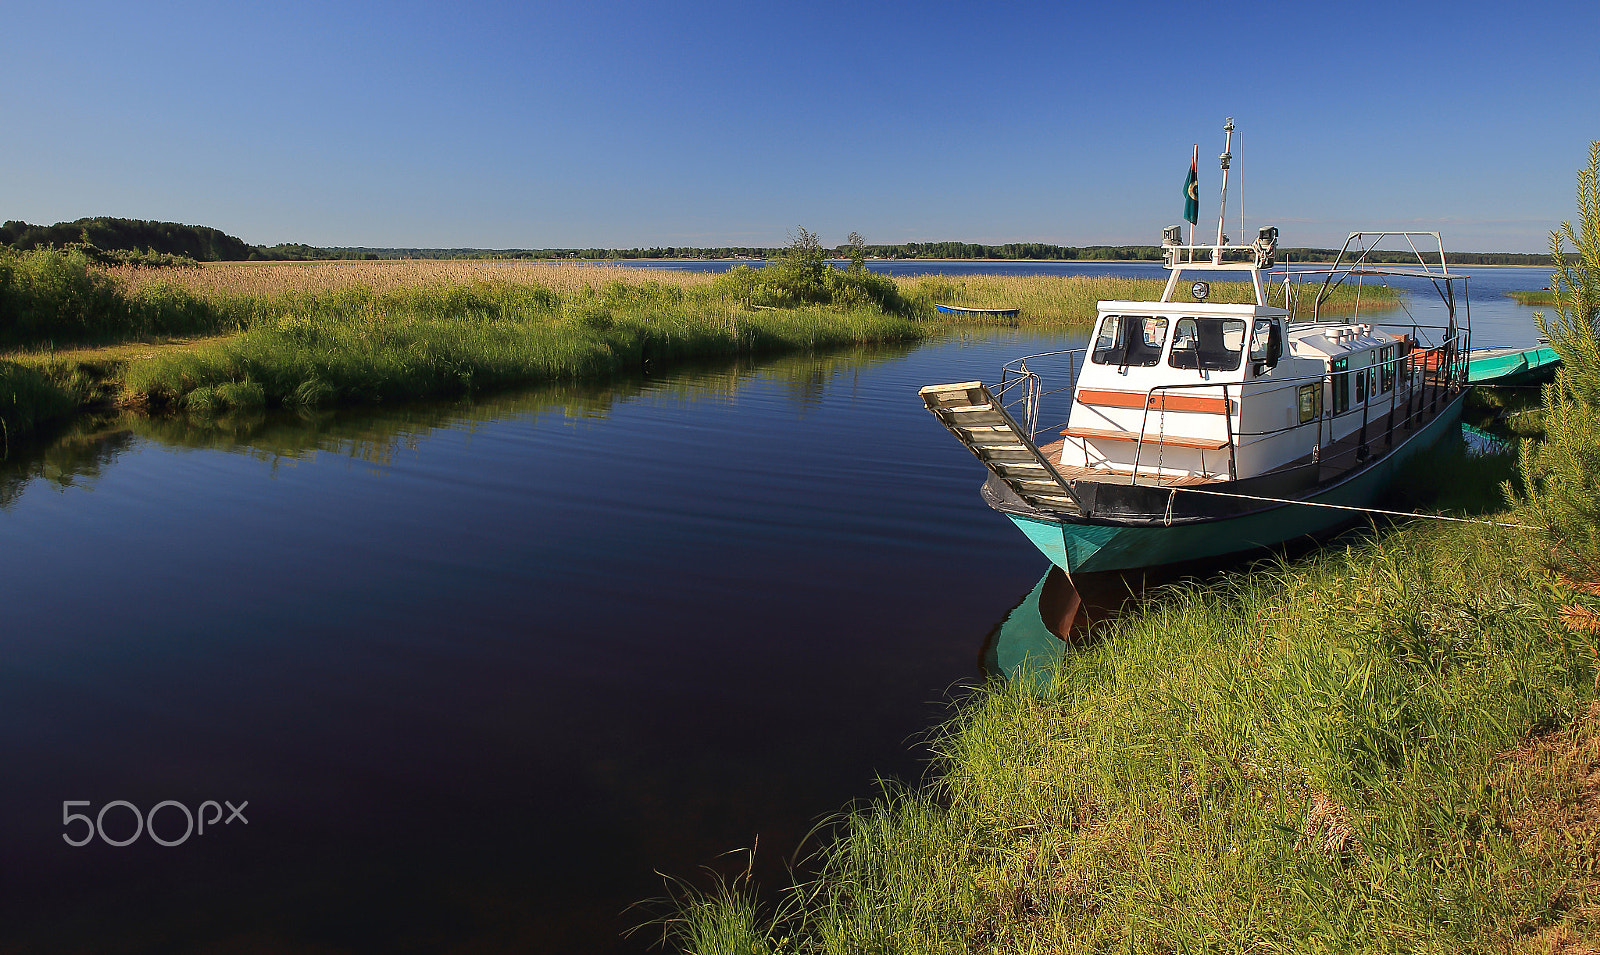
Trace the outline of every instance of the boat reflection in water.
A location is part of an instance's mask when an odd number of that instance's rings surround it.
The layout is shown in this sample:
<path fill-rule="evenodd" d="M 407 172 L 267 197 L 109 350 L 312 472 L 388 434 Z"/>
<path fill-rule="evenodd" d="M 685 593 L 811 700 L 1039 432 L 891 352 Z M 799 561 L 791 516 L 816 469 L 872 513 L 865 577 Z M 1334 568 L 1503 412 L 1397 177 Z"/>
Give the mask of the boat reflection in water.
<path fill-rule="evenodd" d="M 1113 618 L 1140 595 L 1149 584 L 1148 575 L 1140 572 L 1069 575 L 1053 565 L 1034 587 L 987 635 L 980 656 L 980 666 L 986 677 L 1028 681 L 1041 690 L 1047 685 L 1053 668 L 1069 648 L 1079 647 L 1092 639 L 1096 624 Z"/>

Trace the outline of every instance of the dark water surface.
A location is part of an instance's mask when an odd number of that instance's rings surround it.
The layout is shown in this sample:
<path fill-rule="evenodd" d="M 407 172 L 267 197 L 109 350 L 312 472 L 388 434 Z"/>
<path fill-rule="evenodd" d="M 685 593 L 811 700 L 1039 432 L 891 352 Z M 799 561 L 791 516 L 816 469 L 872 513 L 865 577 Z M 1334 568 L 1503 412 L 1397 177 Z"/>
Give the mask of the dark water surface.
<path fill-rule="evenodd" d="M 685 877 L 760 838 L 756 875 L 770 885 L 815 819 L 872 792 L 876 775 L 916 779 L 923 763 L 915 738 L 942 718 L 959 685 L 980 680 L 986 636 L 1038 582 L 1046 561 L 976 495 L 983 472 L 919 405 L 921 384 L 992 377 L 1005 359 L 1078 344 L 1069 337 L 997 330 L 916 346 L 682 370 L 643 380 L 536 390 L 473 402 L 242 420 L 206 428 L 130 419 L 76 428 L 51 445 L 0 464 L 0 952 L 642 951 L 650 939 L 618 934 L 646 917 L 624 907 L 663 892 L 658 870 Z M 1472 290 L 1477 344 L 1532 342 L 1530 316 L 1494 288 L 1541 288 L 1542 269 L 1475 269 Z M 135 828 L 135 809 L 173 842 L 197 812 L 209 827 L 167 848 Z M 64 814 L 99 816 L 101 835 L 76 848 L 91 824 Z"/>
<path fill-rule="evenodd" d="M 647 940 L 616 937 L 642 916 L 623 907 L 663 891 L 656 869 L 685 876 L 760 837 L 759 871 L 772 883 L 814 819 L 872 791 L 875 774 L 915 778 L 922 769 L 914 738 L 940 719 L 956 685 L 977 680 L 984 637 L 1038 578 L 1044 559 L 976 499 L 982 471 L 919 406 L 920 384 L 992 376 L 1003 359 L 1063 342 L 998 331 L 976 340 L 692 370 L 609 386 L 537 390 L 475 403 L 234 422 L 222 430 L 130 419 L 76 432 L 0 466 L 0 766 L 0 950 L 159 951 L 355 951 L 642 950 Z M 249 805 L 238 818 L 166 848 L 136 832 L 134 816 L 171 799 L 153 823 L 160 838 L 176 842 L 204 801 Z M 90 824 L 64 814 L 98 815 L 104 835 L 76 848 Z"/>

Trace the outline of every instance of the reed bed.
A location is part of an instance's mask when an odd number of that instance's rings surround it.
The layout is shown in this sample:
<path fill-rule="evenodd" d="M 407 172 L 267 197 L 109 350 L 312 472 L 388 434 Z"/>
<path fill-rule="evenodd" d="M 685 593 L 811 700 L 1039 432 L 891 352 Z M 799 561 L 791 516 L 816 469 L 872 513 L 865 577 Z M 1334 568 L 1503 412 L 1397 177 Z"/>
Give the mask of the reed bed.
<path fill-rule="evenodd" d="M 770 268 L 719 274 L 587 264 L 428 260 L 210 264 L 184 269 L 101 267 L 82 254 L 42 251 L 0 254 L 0 344 L 14 347 L 11 358 L 40 371 L 75 403 L 104 401 L 112 389 L 126 406 L 207 412 L 260 405 L 297 405 L 447 395 L 555 379 L 624 373 L 683 359 L 912 340 L 975 322 L 939 315 L 935 303 L 1021 307 L 1021 318 L 996 321 L 1042 328 L 1088 326 L 1101 299 L 1150 299 L 1160 294 L 1161 281 L 1092 277 L 986 276 L 901 278 L 832 269 L 820 260 L 784 259 Z M 58 402 L 29 387 L 0 402 L 0 415 L 22 432 L 53 415 Z M 155 355 L 61 356 L 58 347 L 116 345 L 133 341 L 159 346 Z M 1248 301 L 1252 291 L 1241 283 L 1215 283 L 1213 301 Z M 220 336 L 228 341 L 188 343 Z"/>
<path fill-rule="evenodd" d="M 718 279 L 715 273 L 635 268 L 606 264 L 497 262 L 446 260 L 400 260 L 396 261 L 209 263 L 198 269 L 168 270 L 111 267 L 101 270 L 137 295 L 174 290 L 218 302 L 312 296 L 365 288 L 381 296 L 404 289 L 457 287 L 481 284 L 542 287 L 562 296 L 594 291 L 616 283 L 631 286 L 663 285 L 686 291 L 709 292 Z M 1149 300 L 1161 294 L 1162 280 L 1093 276 L 925 275 L 893 278 L 905 297 L 922 306 L 922 317 L 933 318 L 934 303 L 984 308 L 1019 307 L 1022 314 L 1008 325 L 1092 325 L 1100 300 Z M 1252 302 L 1254 293 L 1247 282 L 1215 282 L 1211 302 Z M 1392 289 L 1368 287 L 1361 292 L 1366 307 L 1392 307 L 1398 298 Z M 1323 308 L 1330 315 L 1346 314 L 1354 308 L 1355 291 L 1341 288 Z M 938 320 L 952 325 L 959 320 L 939 315 Z"/>
<path fill-rule="evenodd" d="M 1028 325 L 1091 325 L 1095 319 L 1098 300 L 1151 298 L 1159 295 L 1163 282 L 1112 277 L 979 275 L 959 276 L 929 274 L 897 279 L 905 295 L 914 300 L 976 308 L 1020 308 L 1020 314 L 1015 320 L 996 318 L 989 321 Z M 961 318 L 962 322 L 984 322 L 980 319 Z M 955 317 L 941 316 L 944 321 L 957 322 Z"/>
<path fill-rule="evenodd" d="M 919 338 L 925 330 L 914 322 L 866 310 L 839 312 L 815 307 L 751 313 L 691 297 L 672 285 L 612 283 L 600 289 L 561 297 L 539 285 L 479 284 L 454 287 L 404 287 L 379 295 L 360 287 L 308 298 L 308 306 L 256 321 L 240 334 L 196 348 L 166 352 L 128 366 L 122 373 L 124 405 L 205 413 L 267 405 L 300 407 L 342 402 L 377 402 L 474 393 L 528 383 L 644 373 L 690 359 L 831 348 Z"/>
<path fill-rule="evenodd" d="M 203 297 L 274 297 L 335 293 L 362 287 L 380 295 L 408 288 L 458 286 L 484 283 L 540 286 L 560 294 L 601 288 L 611 283 L 643 284 L 652 282 L 685 289 L 708 286 L 715 276 L 705 273 L 635 268 L 605 264 L 462 260 L 389 260 L 371 261 L 206 263 L 197 269 L 165 270 L 113 267 L 102 270 L 135 292 L 151 286 L 172 286 Z"/>
<path fill-rule="evenodd" d="M 1098 301 L 1147 301 L 1159 298 L 1165 286 L 1164 280 L 1097 276 L 929 275 L 896 278 L 906 298 L 929 305 L 946 304 L 978 308 L 1020 308 L 1016 318 L 998 317 L 987 319 L 940 315 L 940 319 L 949 324 L 1004 324 L 1028 326 L 1089 326 L 1096 320 Z M 1254 303 L 1253 285 L 1243 282 L 1212 282 L 1209 301 L 1219 303 Z M 1367 287 L 1360 291 L 1361 308 L 1381 310 L 1397 307 L 1399 294 L 1393 288 Z M 1357 293 L 1351 286 L 1334 290 L 1320 311 L 1331 318 L 1355 311 Z M 1189 300 L 1187 284 L 1178 293 L 1178 301 Z M 1300 300 L 1301 312 L 1309 312 L 1309 297 Z M 1281 285 L 1271 301 L 1281 307 Z M 1306 320 L 1310 314 L 1298 314 Z"/>

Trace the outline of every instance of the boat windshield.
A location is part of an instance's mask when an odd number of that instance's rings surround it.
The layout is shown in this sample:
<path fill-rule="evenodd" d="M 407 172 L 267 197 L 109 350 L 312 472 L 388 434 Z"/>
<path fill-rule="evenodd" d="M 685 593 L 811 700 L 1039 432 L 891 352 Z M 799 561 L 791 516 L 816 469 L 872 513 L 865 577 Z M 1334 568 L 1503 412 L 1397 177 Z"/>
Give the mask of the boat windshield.
<path fill-rule="evenodd" d="M 1102 320 L 1091 357 L 1096 364 L 1149 367 L 1158 364 L 1166 339 L 1168 320 L 1164 317 L 1129 315 L 1107 315 Z"/>
<path fill-rule="evenodd" d="M 1245 322 L 1240 319 L 1182 317 L 1177 321 L 1169 365 L 1176 368 L 1216 371 L 1234 371 L 1240 367 L 1245 337 Z"/>

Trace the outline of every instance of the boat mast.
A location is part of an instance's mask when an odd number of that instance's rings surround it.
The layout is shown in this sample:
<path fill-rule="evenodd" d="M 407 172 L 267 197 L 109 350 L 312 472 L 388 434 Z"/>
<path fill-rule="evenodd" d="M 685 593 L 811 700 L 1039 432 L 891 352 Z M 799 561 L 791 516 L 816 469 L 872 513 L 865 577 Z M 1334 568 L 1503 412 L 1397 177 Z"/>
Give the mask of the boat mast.
<path fill-rule="evenodd" d="M 1221 168 L 1221 198 L 1219 204 L 1219 219 L 1216 243 L 1213 252 L 1213 264 L 1222 264 L 1222 247 L 1224 243 L 1224 227 L 1228 173 L 1231 157 L 1231 142 L 1234 126 L 1232 117 L 1228 117 L 1224 127 L 1226 135 L 1224 152 L 1219 157 Z"/>

